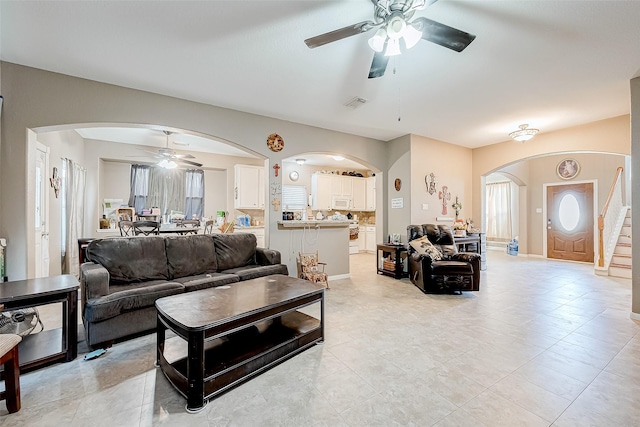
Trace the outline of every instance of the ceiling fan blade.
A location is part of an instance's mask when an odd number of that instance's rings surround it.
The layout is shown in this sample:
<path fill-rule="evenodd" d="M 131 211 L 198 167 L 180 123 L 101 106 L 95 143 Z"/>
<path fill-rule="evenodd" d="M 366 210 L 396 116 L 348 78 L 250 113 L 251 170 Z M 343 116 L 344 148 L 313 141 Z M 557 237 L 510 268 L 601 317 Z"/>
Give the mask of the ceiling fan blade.
<path fill-rule="evenodd" d="M 190 159 L 194 159 L 196 157 L 189 153 L 185 153 L 187 154 L 174 154 L 174 157 L 181 159 L 186 158 Z"/>
<path fill-rule="evenodd" d="M 315 48 L 323 45 L 368 31 L 376 26 L 381 25 L 371 21 L 365 21 L 348 26 L 310 38 L 305 40 L 305 44 L 310 48 Z"/>
<path fill-rule="evenodd" d="M 370 79 L 375 78 L 382 77 L 385 73 L 390 57 L 385 56 L 383 52 L 375 52 L 373 59 L 368 78 Z"/>
<path fill-rule="evenodd" d="M 195 162 L 187 160 L 181 159 L 177 159 L 179 162 L 191 165 L 198 167 L 202 167 L 203 165 L 200 163 Z"/>
<path fill-rule="evenodd" d="M 423 39 L 453 50 L 457 52 L 461 52 L 474 40 L 476 36 L 423 17 L 421 17 L 414 20 L 412 23 L 415 28 L 423 33 L 422 37 Z"/>

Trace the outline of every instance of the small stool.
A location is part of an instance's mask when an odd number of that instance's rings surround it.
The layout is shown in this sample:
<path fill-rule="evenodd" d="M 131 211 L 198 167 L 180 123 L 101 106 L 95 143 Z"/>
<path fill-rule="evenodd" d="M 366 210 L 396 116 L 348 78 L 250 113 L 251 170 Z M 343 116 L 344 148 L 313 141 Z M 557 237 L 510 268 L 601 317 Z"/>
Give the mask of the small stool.
<path fill-rule="evenodd" d="M 0 364 L 4 365 L 5 391 L 0 392 L 0 400 L 6 400 L 7 409 L 9 413 L 14 413 L 20 410 L 21 405 L 20 400 L 19 367 L 18 345 L 22 339 L 22 336 L 11 334 L 0 334 Z"/>

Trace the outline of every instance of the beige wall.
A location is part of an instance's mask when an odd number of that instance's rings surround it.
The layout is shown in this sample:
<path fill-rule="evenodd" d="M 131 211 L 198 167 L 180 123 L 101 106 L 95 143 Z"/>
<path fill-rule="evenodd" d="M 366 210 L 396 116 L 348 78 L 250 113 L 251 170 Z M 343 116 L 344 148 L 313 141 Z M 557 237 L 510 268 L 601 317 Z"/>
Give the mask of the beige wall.
<path fill-rule="evenodd" d="M 9 63 L 2 61 L 2 88 L 5 99 L 2 115 L 2 137 L 0 174 L 3 190 L 0 196 L 0 235 L 7 237 L 10 248 L 6 256 L 9 278 L 15 280 L 27 277 L 27 236 L 30 222 L 23 216 L 14 214 L 16 205 L 27 210 L 26 188 L 29 172 L 27 161 L 26 129 L 34 129 L 38 132 L 58 130 L 60 125 L 93 124 L 122 124 L 166 126 L 224 140 L 267 160 L 270 164 L 279 163 L 285 158 L 308 152 L 317 152 L 319 146 L 328 153 L 343 154 L 375 169 L 384 170 L 387 162 L 386 143 L 371 139 L 170 97 L 82 79 Z M 280 233 L 277 228 L 278 215 L 270 215 L 268 227 L 270 246 L 286 253 L 291 249 L 287 233 Z M 285 149 L 278 153 L 271 152 L 267 147 L 266 137 L 275 131 L 285 139 Z M 281 177 L 275 178 L 272 170 L 268 169 L 266 186 L 272 183 L 281 183 Z M 348 259 L 335 261 L 334 265 L 348 273 Z M 84 165 L 87 169 L 98 170 L 100 165 L 96 163 Z M 100 184 L 87 180 L 87 186 Z M 295 262 L 288 267 L 295 272 Z M 94 209 L 93 218 L 99 213 Z"/>
<path fill-rule="evenodd" d="M 386 206 L 388 222 L 387 223 L 387 229 L 378 234 L 383 240 L 387 240 L 388 235 L 393 234 L 400 234 L 402 242 L 406 242 L 406 228 L 411 222 L 412 189 L 415 184 L 412 181 L 412 176 L 411 169 L 412 165 L 411 154 L 411 136 L 407 135 L 396 139 L 389 142 L 389 161 L 386 188 L 387 193 Z M 394 199 L 402 199 L 403 204 L 403 208 L 391 208 L 391 204 Z M 400 191 L 396 191 L 394 184 L 395 179 L 400 179 L 402 183 Z"/>
<path fill-rule="evenodd" d="M 457 196 L 462 206 L 459 218 L 464 219 L 471 218 L 472 209 L 472 189 L 471 185 L 472 155 L 471 149 L 424 137 L 412 135 L 411 140 L 411 215 L 410 224 L 438 223 L 452 225 L 453 221 L 436 221 L 437 217 L 455 218 L 455 211 L 452 207 Z M 425 176 L 433 172 L 437 180 L 437 192 L 431 195 L 426 191 Z M 447 186 L 451 198 L 446 202 L 447 214 L 443 215 L 443 200 L 438 197 L 443 186 Z M 423 210 L 423 204 L 427 204 L 429 209 Z"/>
<path fill-rule="evenodd" d="M 526 213 L 528 220 L 524 223 L 527 227 L 528 243 L 524 248 L 528 254 L 543 255 L 545 252 L 544 247 L 546 231 L 544 211 L 539 214 L 535 209 L 544 209 L 546 196 L 544 189 L 544 184 L 567 184 L 584 181 L 594 181 L 594 201 L 597 207 L 596 215 L 602 210 L 617 168 L 624 165 L 625 158 L 621 155 L 595 154 L 578 154 L 574 153 L 570 155 L 557 155 L 541 157 L 527 161 L 531 172 L 525 181 L 528 192 L 528 209 Z M 569 157 L 575 159 L 581 166 L 580 172 L 574 180 L 564 181 L 557 176 L 556 171 L 557 163 Z"/>
<path fill-rule="evenodd" d="M 629 116 L 625 115 L 595 122 L 584 125 L 565 129 L 553 132 L 542 132 L 530 141 L 523 143 L 510 141 L 478 148 L 473 150 L 473 183 L 472 192 L 482 194 L 484 184 L 482 177 L 505 166 L 527 159 L 548 154 L 578 152 L 587 152 L 610 153 L 629 155 L 631 150 Z M 481 197 L 476 197 L 473 202 L 473 218 L 483 218 L 483 201 Z M 537 171 L 531 171 L 533 175 Z"/>

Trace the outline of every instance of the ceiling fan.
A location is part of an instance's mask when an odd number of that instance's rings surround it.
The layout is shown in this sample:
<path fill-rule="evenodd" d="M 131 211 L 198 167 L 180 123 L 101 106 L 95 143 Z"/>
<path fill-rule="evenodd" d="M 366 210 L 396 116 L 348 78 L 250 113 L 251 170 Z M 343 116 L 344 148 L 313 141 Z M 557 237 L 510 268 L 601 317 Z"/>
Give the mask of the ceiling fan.
<path fill-rule="evenodd" d="M 180 162 L 186 164 L 198 167 L 202 167 L 202 164 L 194 161 L 188 160 L 186 159 L 196 159 L 192 154 L 177 154 L 175 150 L 169 148 L 169 137 L 173 132 L 165 130 L 161 131 L 166 135 L 166 146 L 155 151 L 141 149 L 144 151 L 152 154 L 157 158 L 161 159 L 158 165 L 165 168 L 170 169 L 174 168 L 178 166 L 176 162 Z"/>
<path fill-rule="evenodd" d="M 378 28 L 375 35 L 369 40 L 369 44 L 375 52 L 368 78 L 376 78 L 384 75 L 390 56 L 401 54 L 400 45 L 400 40 L 404 40 L 404 44 L 407 49 L 413 47 L 421 38 L 460 53 L 475 39 L 475 35 L 470 34 L 429 19 L 422 17 L 417 18 L 410 22 L 416 10 L 422 9 L 437 2 L 439 0 L 371 0 L 374 6 L 374 16 L 373 21 L 364 21 L 310 38 L 304 41 L 309 48 L 315 48 L 339 40 Z"/>

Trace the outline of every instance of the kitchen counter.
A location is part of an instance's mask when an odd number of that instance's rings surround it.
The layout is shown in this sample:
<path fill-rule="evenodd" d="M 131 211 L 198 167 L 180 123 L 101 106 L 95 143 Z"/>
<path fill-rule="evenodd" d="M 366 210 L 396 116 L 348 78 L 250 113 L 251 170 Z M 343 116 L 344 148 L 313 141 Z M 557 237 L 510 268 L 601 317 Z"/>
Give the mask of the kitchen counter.
<path fill-rule="evenodd" d="M 308 228 L 331 227 L 348 227 L 352 221 L 347 220 L 343 221 L 331 220 L 286 220 L 284 221 L 277 221 L 279 228 Z"/>

